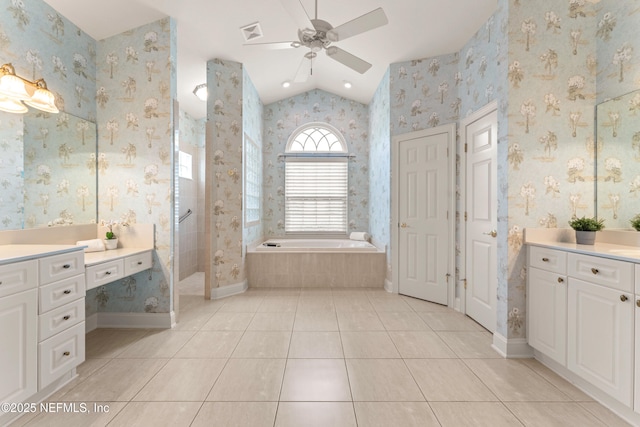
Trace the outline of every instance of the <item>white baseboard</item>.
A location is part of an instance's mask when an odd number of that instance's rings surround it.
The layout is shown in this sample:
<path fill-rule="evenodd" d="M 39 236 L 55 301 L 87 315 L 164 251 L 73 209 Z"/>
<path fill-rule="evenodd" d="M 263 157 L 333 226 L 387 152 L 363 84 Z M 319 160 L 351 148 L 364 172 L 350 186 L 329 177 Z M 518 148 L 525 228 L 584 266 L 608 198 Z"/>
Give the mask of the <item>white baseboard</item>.
<path fill-rule="evenodd" d="M 85 318 L 85 333 L 88 333 L 98 328 L 98 313 L 95 313 Z"/>
<path fill-rule="evenodd" d="M 248 288 L 248 281 L 245 279 L 244 281 L 237 283 L 229 285 L 211 289 L 211 299 L 213 300 L 222 298 L 238 294 L 245 292 Z"/>
<path fill-rule="evenodd" d="M 396 293 L 392 282 L 387 279 L 385 279 L 384 285 L 384 289 L 389 293 Z"/>
<path fill-rule="evenodd" d="M 526 339 L 522 338 L 516 338 L 508 339 L 494 331 L 492 348 L 504 357 L 507 358 L 532 358 L 534 354 L 532 349 L 528 344 Z"/>

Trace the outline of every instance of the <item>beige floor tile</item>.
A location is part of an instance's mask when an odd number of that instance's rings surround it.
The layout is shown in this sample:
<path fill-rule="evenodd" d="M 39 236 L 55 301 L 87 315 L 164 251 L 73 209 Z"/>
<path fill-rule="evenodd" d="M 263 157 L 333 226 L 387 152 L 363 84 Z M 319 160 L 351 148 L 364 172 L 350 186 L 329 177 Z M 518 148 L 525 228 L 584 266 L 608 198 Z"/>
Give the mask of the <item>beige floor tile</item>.
<path fill-rule="evenodd" d="M 150 331 L 143 329 L 133 329 L 129 330 L 115 329 L 96 329 L 86 335 L 86 358 L 112 358 L 117 356 L 131 344 L 136 342 Z"/>
<path fill-rule="evenodd" d="M 464 361 L 486 386 L 504 402 L 511 401 L 528 401 L 532 402 L 539 401 L 569 401 L 570 398 L 524 364 L 517 360 L 503 359 L 465 359 Z"/>
<path fill-rule="evenodd" d="M 260 296 L 250 296 L 240 295 L 227 298 L 225 304 L 217 311 L 222 312 L 249 313 L 255 313 L 263 302 L 264 297 Z"/>
<path fill-rule="evenodd" d="M 548 368 L 535 359 L 520 359 L 520 361 L 555 386 L 562 392 L 571 398 L 571 400 L 581 402 L 589 402 L 594 400 L 592 398 Z"/>
<path fill-rule="evenodd" d="M 211 401 L 278 401 L 285 367 L 286 359 L 230 359 L 220 375 L 206 400 Z"/>
<path fill-rule="evenodd" d="M 126 406 L 112 421 L 108 426 L 121 427 L 145 427 L 149 426 L 160 427 L 172 427 L 189 426 L 196 415 L 202 404 L 201 402 L 130 402 Z"/>
<path fill-rule="evenodd" d="M 449 312 L 445 313 L 439 312 L 425 312 L 418 314 L 427 324 L 430 328 L 436 331 L 485 331 L 485 329 L 468 317 L 460 313 L 454 312 Z"/>
<path fill-rule="evenodd" d="M 377 313 L 373 312 L 338 312 L 337 315 L 340 331 L 384 331 L 385 329 L 378 317 Z"/>
<path fill-rule="evenodd" d="M 455 352 L 458 357 L 466 359 L 471 358 L 503 358 L 500 354 L 492 348 L 492 335 L 488 332 L 450 332 L 442 331 L 437 333 L 443 341 Z"/>
<path fill-rule="evenodd" d="M 295 312 L 289 312 L 287 313 L 256 313 L 247 329 L 249 331 L 292 331 L 295 317 Z"/>
<path fill-rule="evenodd" d="M 152 331 L 134 343 L 130 345 L 121 353 L 116 357 L 121 358 L 169 358 L 174 356 L 193 336 L 195 332 L 190 331 L 159 330 L 161 331 Z"/>
<path fill-rule="evenodd" d="M 435 332 L 429 331 L 391 331 L 389 334 L 400 354 L 404 358 L 455 358 L 455 354 Z"/>
<path fill-rule="evenodd" d="M 176 325 L 174 326 L 173 331 L 195 331 L 200 330 L 215 313 L 217 311 L 207 311 L 203 312 L 193 311 L 186 309 L 181 306 Z"/>
<path fill-rule="evenodd" d="M 359 427 L 387 427 L 391 426 L 414 427 L 441 427 L 427 402 L 355 402 L 354 406 Z"/>
<path fill-rule="evenodd" d="M 287 331 L 246 331 L 239 342 L 232 354 L 231 358 L 286 358 L 288 353 L 289 343 L 290 345 L 291 332 Z"/>
<path fill-rule="evenodd" d="M 334 297 L 334 303 L 336 311 L 351 312 L 370 311 L 374 311 L 373 307 L 369 301 L 369 299 L 366 295 L 358 296 L 349 296 L 351 295 L 343 296 L 339 295 L 338 297 Z"/>
<path fill-rule="evenodd" d="M 63 396 L 65 400 L 76 401 L 94 401 L 98 402 L 127 401 L 131 400 L 142 388 L 168 361 L 167 359 L 113 359 Z"/>
<path fill-rule="evenodd" d="M 431 330 L 421 318 L 416 313 L 410 312 L 393 312 L 383 311 L 378 313 L 379 318 L 387 331 L 408 331 L 427 330 Z"/>
<path fill-rule="evenodd" d="M 580 402 L 579 404 L 584 408 L 594 415 L 608 427 L 629 427 L 631 424 L 628 423 L 598 402 L 593 401 L 589 402 Z"/>
<path fill-rule="evenodd" d="M 294 331 L 338 331 L 338 322 L 335 312 L 297 312 L 296 315 L 294 325 Z"/>
<path fill-rule="evenodd" d="M 501 402 L 431 402 L 430 405 L 437 417 L 443 427 L 476 427 L 480 426 L 491 427 L 511 427 L 524 426 Z"/>
<path fill-rule="evenodd" d="M 213 426 L 220 427 L 273 427 L 277 408 L 277 402 L 205 402 L 190 427 L 209 427 Z"/>
<path fill-rule="evenodd" d="M 146 384 L 133 400 L 138 401 L 204 401 L 228 359 L 172 359 Z"/>
<path fill-rule="evenodd" d="M 411 312 L 413 311 L 411 307 L 399 297 L 395 298 L 370 298 L 371 303 L 376 311 L 381 312 L 387 311 L 388 312 Z"/>
<path fill-rule="evenodd" d="M 395 294 L 388 292 L 383 288 L 370 288 L 366 291 L 369 298 L 401 298 L 396 294 Z"/>
<path fill-rule="evenodd" d="M 47 401 L 52 403 L 74 405 L 73 410 L 69 406 L 67 410 L 62 409 L 56 412 L 40 412 L 31 418 L 23 417 L 16 422 L 11 424 L 12 427 L 17 427 L 25 425 L 32 427 L 67 427 L 72 426 L 95 427 L 105 426 L 126 406 L 127 402 L 91 402 L 87 401 L 79 402 L 66 402 L 63 400 L 54 400 L 48 399 Z M 81 404 L 84 404 L 87 411 L 85 413 Z M 75 410 L 79 412 L 72 412 Z M 100 410 L 95 409 L 100 408 Z"/>
<path fill-rule="evenodd" d="M 288 357 L 293 358 L 344 358 L 344 355 L 339 332 L 318 332 L 294 331 L 291 340 Z"/>
<path fill-rule="evenodd" d="M 298 296 L 266 296 L 256 312 L 261 313 L 282 313 L 295 312 L 297 308 L 298 302 Z"/>
<path fill-rule="evenodd" d="M 344 359 L 289 359 L 287 363 L 280 397 L 280 401 L 351 401 L 351 394 Z"/>
<path fill-rule="evenodd" d="M 304 293 L 300 298 L 298 302 L 297 311 L 300 312 L 331 312 L 335 311 L 333 299 L 330 295 L 328 296 L 304 296 Z"/>
<path fill-rule="evenodd" d="M 250 323 L 255 313 L 243 313 L 221 312 L 217 312 L 200 328 L 203 330 L 216 330 L 239 331 L 244 331 Z"/>
<path fill-rule="evenodd" d="M 450 308 L 444 305 L 434 303 L 415 298 L 403 296 L 402 299 L 416 312 L 450 312 L 451 310 Z"/>
<path fill-rule="evenodd" d="M 346 364 L 354 401 L 425 401 L 424 397 L 403 361 L 399 359 L 347 359 Z"/>
<path fill-rule="evenodd" d="M 176 354 L 174 358 L 229 358 L 243 335 L 242 331 L 198 331 L 193 336 Z"/>
<path fill-rule="evenodd" d="M 55 392 L 46 399 L 49 401 L 64 401 L 64 395 L 101 368 L 113 359 L 100 359 L 96 358 L 94 359 L 87 359 L 80 365 L 76 369 L 77 376 L 71 381 Z"/>
<path fill-rule="evenodd" d="M 345 358 L 374 358 L 378 359 L 387 358 L 401 358 L 393 342 L 390 338 L 388 332 L 378 331 L 343 331 L 341 335 Z"/>
<path fill-rule="evenodd" d="M 405 359 L 406 364 L 428 402 L 439 401 L 495 401 L 499 399 L 483 384 L 463 362 L 458 359 Z"/>
<path fill-rule="evenodd" d="M 278 407 L 276 419 L 275 427 L 355 427 L 357 426 L 352 403 L 330 402 L 281 402 Z"/>
<path fill-rule="evenodd" d="M 591 427 L 605 427 L 605 425 L 588 411 L 577 403 L 551 402 L 537 403 L 539 402 L 506 402 L 505 405 L 527 426 L 562 427 L 570 426 Z"/>

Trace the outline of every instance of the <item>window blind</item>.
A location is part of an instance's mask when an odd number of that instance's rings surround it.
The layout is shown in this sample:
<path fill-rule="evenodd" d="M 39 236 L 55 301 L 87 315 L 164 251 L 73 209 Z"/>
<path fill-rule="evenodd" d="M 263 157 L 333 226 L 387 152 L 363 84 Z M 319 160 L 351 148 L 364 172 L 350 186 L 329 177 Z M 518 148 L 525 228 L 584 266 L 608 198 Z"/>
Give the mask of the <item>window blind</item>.
<path fill-rule="evenodd" d="M 287 161 L 285 167 L 285 233 L 337 233 L 346 234 L 347 230 L 348 195 L 348 163 L 342 159 L 332 159 L 325 161 L 304 161 L 291 159 Z"/>

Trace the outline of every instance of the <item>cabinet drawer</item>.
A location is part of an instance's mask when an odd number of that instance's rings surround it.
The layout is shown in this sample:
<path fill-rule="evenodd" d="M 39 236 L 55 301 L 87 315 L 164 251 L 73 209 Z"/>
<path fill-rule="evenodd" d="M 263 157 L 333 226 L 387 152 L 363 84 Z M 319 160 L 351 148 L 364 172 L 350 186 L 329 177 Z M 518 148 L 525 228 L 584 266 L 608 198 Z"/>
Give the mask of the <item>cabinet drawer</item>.
<path fill-rule="evenodd" d="M 567 252 L 546 248 L 534 246 L 529 246 L 529 262 L 530 266 L 540 268 L 540 269 L 565 275 L 567 270 Z"/>
<path fill-rule="evenodd" d="M 134 255 L 129 256 L 124 259 L 124 275 L 128 276 L 147 269 L 151 268 L 152 264 L 152 260 L 151 251 L 140 254 Z"/>
<path fill-rule="evenodd" d="M 635 292 L 636 294 L 640 294 L 640 264 L 635 264 Z"/>
<path fill-rule="evenodd" d="M 106 284 L 124 277 L 124 263 L 122 259 L 112 261 L 98 264 L 86 268 L 86 274 L 87 290 Z"/>
<path fill-rule="evenodd" d="M 0 266 L 0 297 L 9 295 L 37 287 L 38 279 L 38 261 L 36 260 L 26 261 Z"/>
<path fill-rule="evenodd" d="M 634 293 L 634 264 L 627 262 L 586 255 L 570 253 L 568 257 L 568 264 L 569 276 L 581 279 L 590 282 L 626 292 Z"/>
<path fill-rule="evenodd" d="M 50 311 L 39 316 L 39 341 L 43 341 L 66 329 L 79 323 L 80 322 L 85 320 L 85 299 L 81 298 L 71 303 Z"/>
<path fill-rule="evenodd" d="M 59 307 L 74 301 L 85 296 L 85 278 L 83 274 L 71 278 L 62 280 L 45 286 L 40 286 L 39 313 L 42 314 Z"/>
<path fill-rule="evenodd" d="M 42 389 L 67 372 L 77 366 L 85 360 L 85 322 L 82 322 L 42 342 L 38 345 L 39 365 L 39 388 Z"/>
<path fill-rule="evenodd" d="M 59 280 L 80 274 L 84 272 L 84 253 L 80 251 L 72 252 L 39 259 L 39 265 L 40 285 L 51 283 Z"/>

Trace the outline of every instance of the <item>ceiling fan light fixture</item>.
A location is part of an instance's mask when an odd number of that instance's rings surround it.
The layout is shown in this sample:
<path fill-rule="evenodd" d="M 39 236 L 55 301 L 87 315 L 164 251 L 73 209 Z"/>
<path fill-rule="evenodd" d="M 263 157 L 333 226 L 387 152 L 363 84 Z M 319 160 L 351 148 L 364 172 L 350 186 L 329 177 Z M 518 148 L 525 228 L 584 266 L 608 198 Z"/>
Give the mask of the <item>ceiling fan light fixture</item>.
<path fill-rule="evenodd" d="M 208 97 L 207 83 L 203 83 L 196 86 L 193 91 L 194 95 L 198 97 L 201 101 L 206 101 Z"/>
<path fill-rule="evenodd" d="M 291 86 L 291 82 L 287 80 L 282 83 L 282 87 L 285 88 L 289 88 Z"/>

